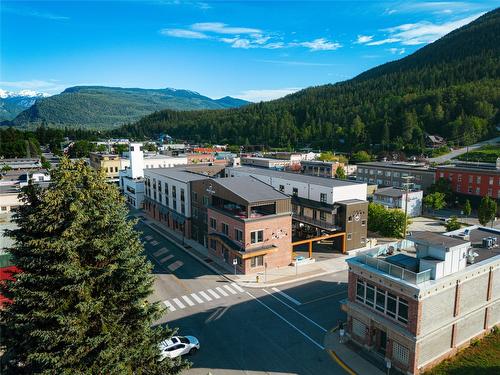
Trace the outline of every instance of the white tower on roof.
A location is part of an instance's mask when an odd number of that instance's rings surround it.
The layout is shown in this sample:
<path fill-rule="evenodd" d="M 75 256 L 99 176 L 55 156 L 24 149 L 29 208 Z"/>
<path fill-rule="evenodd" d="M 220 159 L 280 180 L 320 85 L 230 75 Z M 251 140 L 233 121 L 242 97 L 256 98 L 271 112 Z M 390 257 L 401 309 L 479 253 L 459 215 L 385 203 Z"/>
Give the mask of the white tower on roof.
<path fill-rule="evenodd" d="M 130 143 L 129 147 L 130 169 L 130 177 L 134 179 L 139 178 L 144 178 L 144 154 L 142 148 L 142 143 Z"/>

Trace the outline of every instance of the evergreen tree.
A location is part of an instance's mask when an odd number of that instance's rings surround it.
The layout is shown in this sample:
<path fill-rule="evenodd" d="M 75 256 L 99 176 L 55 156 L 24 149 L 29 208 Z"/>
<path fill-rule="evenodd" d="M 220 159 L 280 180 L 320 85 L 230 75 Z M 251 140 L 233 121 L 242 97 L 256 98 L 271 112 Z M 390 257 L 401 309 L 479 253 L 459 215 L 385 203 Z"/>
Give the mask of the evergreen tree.
<path fill-rule="evenodd" d="M 464 205 L 463 211 L 466 216 L 467 217 L 471 215 L 472 209 L 470 201 L 467 199 Z"/>
<path fill-rule="evenodd" d="M 493 221 L 496 215 L 497 209 L 497 205 L 496 201 L 487 196 L 482 199 L 480 205 L 478 209 L 478 219 L 481 225 L 487 225 L 490 221 L 493 225 Z"/>
<path fill-rule="evenodd" d="M 171 335 L 172 331 L 165 327 L 152 327 L 153 322 L 161 316 L 159 304 L 146 301 L 152 292 L 153 279 L 150 264 L 142 254 L 143 248 L 133 222 L 127 220 L 127 209 L 116 187 L 106 183 L 103 173 L 95 171 L 80 161 L 75 163 L 63 158 L 58 168 L 53 171 L 51 185 L 44 191 L 30 184 L 22 193 L 23 204 L 14 218 L 18 228 L 7 233 L 16 241 L 11 251 L 14 264 L 22 271 L 16 275 L 17 281 L 7 283 L 1 292 L 13 301 L 0 314 L 2 325 L 2 374 L 176 374 L 186 366 L 181 360 L 160 360 L 159 344 Z"/>

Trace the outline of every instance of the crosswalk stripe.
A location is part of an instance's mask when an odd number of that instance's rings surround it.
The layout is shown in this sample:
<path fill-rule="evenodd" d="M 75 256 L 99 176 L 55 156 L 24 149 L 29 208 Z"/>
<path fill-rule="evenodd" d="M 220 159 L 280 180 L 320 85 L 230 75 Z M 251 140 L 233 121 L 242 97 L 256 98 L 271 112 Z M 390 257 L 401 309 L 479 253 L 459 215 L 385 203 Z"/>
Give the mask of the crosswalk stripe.
<path fill-rule="evenodd" d="M 195 301 L 196 299 L 196 303 L 197 302 L 200 304 L 205 302 L 199 297 L 199 296 L 194 293 L 192 293 L 191 296 Z"/>
<path fill-rule="evenodd" d="M 190 306 L 194 306 L 195 304 L 195 303 L 191 301 L 188 297 L 184 295 L 184 296 L 181 297 L 186 301 L 186 303 Z"/>
<path fill-rule="evenodd" d="M 166 305 L 166 306 L 168 310 L 173 312 L 174 311 L 177 309 L 167 300 L 162 302 Z"/>
<path fill-rule="evenodd" d="M 152 254 L 156 257 L 157 257 L 169 252 L 170 251 L 166 248 L 164 247 L 162 248 Z"/>
<path fill-rule="evenodd" d="M 224 285 L 224 288 L 230 291 L 231 294 L 237 294 L 237 292 L 236 292 L 228 285 Z"/>
<path fill-rule="evenodd" d="M 185 306 L 178 298 L 174 298 L 173 301 L 174 302 L 176 303 L 178 307 L 182 309 L 186 307 Z"/>
<path fill-rule="evenodd" d="M 218 287 L 216 287 L 216 290 L 224 296 L 229 296 L 229 294 L 225 292 L 222 288 Z"/>
<path fill-rule="evenodd" d="M 155 241 L 151 241 L 150 244 L 154 246 L 158 245 L 160 243 L 158 241 L 154 240 Z"/>
<path fill-rule="evenodd" d="M 200 291 L 199 294 L 208 301 L 211 301 L 212 299 L 211 297 L 207 295 L 204 291 Z"/>
<path fill-rule="evenodd" d="M 217 299 L 218 299 L 221 297 L 211 289 L 208 289 L 207 292 L 209 293 Z"/>
<path fill-rule="evenodd" d="M 234 287 L 234 288 L 240 292 L 244 292 L 244 289 L 243 289 L 237 284 L 233 282 L 233 283 L 230 284 Z"/>
<path fill-rule="evenodd" d="M 153 237 L 149 235 L 145 237 L 146 241 L 147 239 L 148 241 L 153 239 Z"/>
<path fill-rule="evenodd" d="M 177 261 L 173 263 L 168 266 L 168 268 L 170 271 L 174 271 L 181 267 L 183 264 L 183 262 L 181 261 Z"/>
<path fill-rule="evenodd" d="M 296 305 L 299 306 L 301 305 L 301 302 L 300 302 L 294 298 L 290 296 L 284 292 L 278 289 L 278 288 L 272 287 L 274 288 L 270 288 L 275 292 L 276 292 Z"/>
<path fill-rule="evenodd" d="M 164 263 L 170 259 L 174 257 L 174 255 L 170 255 L 166 256 L 158 261 L 160 261 L 160 263 Z"/>

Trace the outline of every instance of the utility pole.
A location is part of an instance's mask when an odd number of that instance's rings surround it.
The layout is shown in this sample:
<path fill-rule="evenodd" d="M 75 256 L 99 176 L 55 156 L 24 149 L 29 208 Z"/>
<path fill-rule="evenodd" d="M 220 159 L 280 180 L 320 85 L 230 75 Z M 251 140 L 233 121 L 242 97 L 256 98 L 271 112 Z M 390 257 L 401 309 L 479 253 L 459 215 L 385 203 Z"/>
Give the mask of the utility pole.
<path fill-rule="evenodd" d="M 405 219 L 404 224 L 403 239 L 406 239 L 407 230 L 408 214 L 408 204 L 409 188 L 412 183 L 410 182 L 413 178 L 413 176 L 405 176 L 401 178 L 405 180 L 405 184 L 404 182 L 403 185 L 405 188 Z"/>

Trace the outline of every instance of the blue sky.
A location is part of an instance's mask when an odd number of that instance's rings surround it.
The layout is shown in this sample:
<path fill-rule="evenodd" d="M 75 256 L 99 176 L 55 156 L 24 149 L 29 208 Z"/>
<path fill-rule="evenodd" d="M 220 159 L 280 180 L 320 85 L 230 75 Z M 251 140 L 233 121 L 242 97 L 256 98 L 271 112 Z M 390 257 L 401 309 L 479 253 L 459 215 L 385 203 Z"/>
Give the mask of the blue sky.
<path fill-rule="evenodd" d="M 73 85 L 98 85 L 152 88 L 172 87 L 190 89 L 214 98 L 230 95 L 253 101 L 272 99 L 302 88 L 345 80 L 379 64 L 406 56 L 452 30 L 465 24 L 499 5 L 499 1 L 436 2 L 400 1 L 306 1 L 138 1 L 16 1 L 2 0 L 0 6 L 0 88 L 12 91 L 27 89 L 53 94 Z"/>

